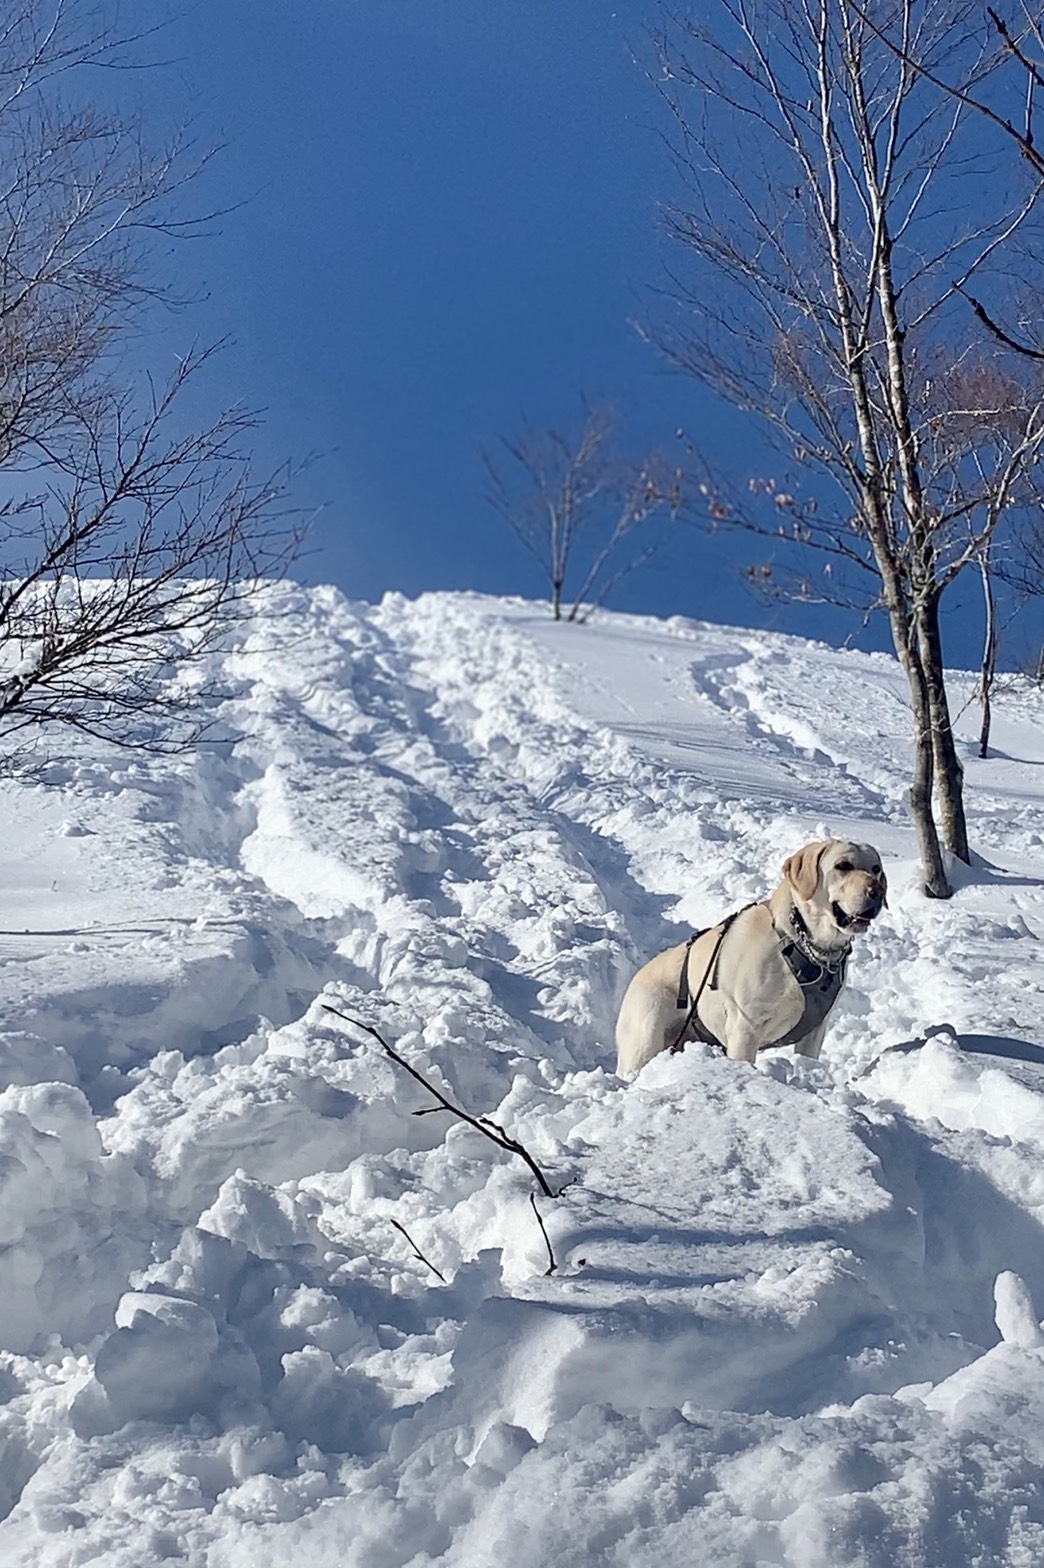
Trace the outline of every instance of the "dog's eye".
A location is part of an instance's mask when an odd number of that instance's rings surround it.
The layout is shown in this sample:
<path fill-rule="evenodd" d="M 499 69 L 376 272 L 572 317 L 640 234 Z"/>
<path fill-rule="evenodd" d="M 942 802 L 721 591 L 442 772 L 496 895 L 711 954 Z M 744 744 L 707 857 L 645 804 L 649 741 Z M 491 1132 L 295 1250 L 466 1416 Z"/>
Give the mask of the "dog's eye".
<path fill-rule="evenodd" d="M 880 865 L 874 865 L 871 869 L 871 874 L 875 876 L 881 875 L 881 869 L 882 869 Z"/>
<path fill-rule="evenodd" d="M 836 863 L 835 868 L 838 872 L 845 873 L 852 871 L 853 867 L 851 862 L 844 860 Z"/>

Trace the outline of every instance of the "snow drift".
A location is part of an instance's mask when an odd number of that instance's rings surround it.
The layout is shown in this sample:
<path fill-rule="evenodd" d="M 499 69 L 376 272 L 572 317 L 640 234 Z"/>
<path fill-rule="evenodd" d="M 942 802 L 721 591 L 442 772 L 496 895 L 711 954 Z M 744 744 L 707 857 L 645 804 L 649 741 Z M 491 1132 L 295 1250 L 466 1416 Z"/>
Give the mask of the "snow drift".
<path fill-rule="evenodd" d="M 206 741 L 179 760 L 128 757 L 89 739 L 49 736 L 34 774 L 3 780 L 5 925 L 0 934 L 0 1554 L 5 1565 L 286 1564 L 364 1568 L 695 1564 L 859 1568 L 1044 1560 L 1044 1051 L 1039 934 L 1044 929 L 1043 728 L 1040 694 L 1017 683 L 998 703 L 995 756 L 980 764 L 965 744 L 971 826 L 981 857 L 949 905 L 921 898 L 904 809 L 908 740 L 902 678 L 892 662 L 781 637 L 607 614 L 591 627 L 551 625 L 538 607 L 449 594 L 371 605 L 284 585 L 213 663 L 223 694 Z M 770 890 L 789 851 L 826 833 L 872 840 L 888 862 L 891 911 L 860 943 L 819 1064 L 771 1051 L 750 1072 L 694 1046 L 623 1085 L 611 1073 L 614 1006 L 633 967 L 658 947 Z M 445 1095 L 523 1142 L 561 1196 L 535 1199 L 528 1167 L 434 1104 L 422 1087 L 326 1004 L 375 1028 Z"/>

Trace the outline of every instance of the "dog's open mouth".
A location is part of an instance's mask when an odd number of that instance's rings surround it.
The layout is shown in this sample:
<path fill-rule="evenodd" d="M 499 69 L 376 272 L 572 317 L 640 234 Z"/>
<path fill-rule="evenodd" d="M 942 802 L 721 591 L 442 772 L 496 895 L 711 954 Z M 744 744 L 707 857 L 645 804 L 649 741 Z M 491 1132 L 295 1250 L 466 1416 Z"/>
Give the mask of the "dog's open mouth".
<path fill-rule="evenodd" d="M 863 932 L 869 928 L 873 916 L 849 914 L 835 901 L 831 906 L 831 912 L 838 927 L 843 930 L 850 930 L 856 933 Z"/>

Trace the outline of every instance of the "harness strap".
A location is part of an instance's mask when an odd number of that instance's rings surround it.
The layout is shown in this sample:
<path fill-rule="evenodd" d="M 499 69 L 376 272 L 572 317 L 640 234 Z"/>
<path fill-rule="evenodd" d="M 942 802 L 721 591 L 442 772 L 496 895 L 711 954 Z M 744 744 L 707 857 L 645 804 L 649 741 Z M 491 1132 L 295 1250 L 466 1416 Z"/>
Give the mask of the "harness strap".
<path fill-rule="evenodd" d="M 771 1042 L 774 1047 L 794 1044 L 822 1024 L 831 1010 L 844 983 L 850 950 L 845 949 L 838 962 L 829 966 L 820 964 L 794 942 L 783 942 L 780 949 L 782 956 L 790 968 L 802 992 L 804 1004 L 803 1012 L 797 1023 L 778 1040 Z"/>
<path fill-rule="evenodd" d="M 677 1035 L 668 1050 L 672 1053 L 680 1052 L 684 1048 L 685 1038 L 691 1027 L 695 1036 L 704 1042 L 724 1050 L 724 1046 L 698 1018 L 697 1007 L 703 992 L 710 982 L 713 990 L 712 975 L 716 975 L 718 957 L 726 934 L 736 919 L 756 904 L 751 903 L 733 912 L 718 925 L 718 936 L 710 960 L 690 1005 L 689 962 L 692 947 L 697 939 L 715 927 L 694 932 L 687 942 L 682 965 L 677 1002 L 678 1011 L 688 1007 L 687 1015 Z"/>
<path fill-rule="evenodd" d="M 679 1011 L 685 1010 L 689 1006 L 691 999 L 689 984 L 689 957 L 692 945 L 710 928 L 701 928 L 700 930 L 694 931 L 687 941 L 680 977 L 676 1006 Z"/>

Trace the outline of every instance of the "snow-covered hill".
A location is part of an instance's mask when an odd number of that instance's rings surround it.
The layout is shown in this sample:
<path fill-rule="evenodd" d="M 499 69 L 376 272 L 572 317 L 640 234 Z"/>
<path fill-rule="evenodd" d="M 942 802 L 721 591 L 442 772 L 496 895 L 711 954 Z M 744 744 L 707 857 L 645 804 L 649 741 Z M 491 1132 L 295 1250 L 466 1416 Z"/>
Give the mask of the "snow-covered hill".
<path fill-rule="evenodd" d="M 89 740 L 50 735 L 36 776 L 3 781 L 0 1099 L 0 1553 L 4 1568 L 297 1565 L 319 1568 L 594 1568 L 1039 1565 L 1044 1553 L 1044 1140 L 1044 709 L 1038 692 L 1017 685 L 999 700 L 995 758 L 968 761 L 970 821 L 981 860 L 946 905 L 922 899 L 903 802 L 908 742 L 902 679 L 891 661 L 753 633 L 611 615 L 588 627 L 553 626 L 538 607 L 450 595 L 352 605 L 334 591 L 282 588 L 216 665 L 225 695 L 206 743 L 175 761 L 120 754 Z M 623 1085 L 611 1073 L 614 1006 L 637 961 L 771 888 L 787 853 L 827 832 L 870 839 L 886 856 L 891 911 L 859 945 L 821 1063 L 768 1052 L 752 1072 L 694 1046 Z M 523 1142 L 561 1196 L 537 1198 L 527 1164 L 432 1105 L 422 1086 L 323 1003 L 369 1023 L 446 1095 Z"/>

